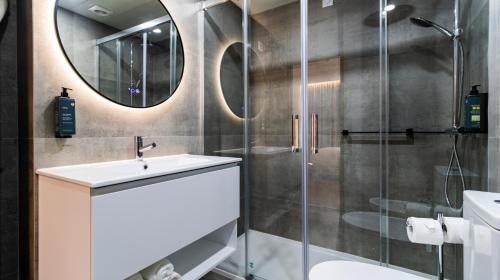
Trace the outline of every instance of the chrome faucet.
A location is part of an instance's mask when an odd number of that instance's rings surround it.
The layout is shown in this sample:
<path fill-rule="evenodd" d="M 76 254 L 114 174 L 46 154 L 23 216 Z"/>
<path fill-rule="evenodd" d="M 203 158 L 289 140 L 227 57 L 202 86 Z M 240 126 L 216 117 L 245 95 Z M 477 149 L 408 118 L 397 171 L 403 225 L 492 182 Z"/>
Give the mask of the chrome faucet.
<path fill-rule="evenodd" d="M 135 136 L 135 145 L 136 159 L 140 161 L 143 161 L 143 156 L 144 152 L 151 150 L 155 148 L 156 148 L 156 143 L 154 143 L 154 142 L 148 145 L 144 146 L 143 143 L 143 137 L 141 136 Z"/>

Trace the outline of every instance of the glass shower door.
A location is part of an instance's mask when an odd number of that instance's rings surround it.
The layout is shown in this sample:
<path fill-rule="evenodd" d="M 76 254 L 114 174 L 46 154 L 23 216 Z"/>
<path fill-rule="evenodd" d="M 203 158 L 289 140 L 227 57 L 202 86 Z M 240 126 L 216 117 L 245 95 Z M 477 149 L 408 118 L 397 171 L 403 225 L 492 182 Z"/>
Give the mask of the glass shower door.
<path fill-rule="evenodd" d="M 385 161 L 384 152 L 386 145 L 384 134 L 385 98 L 386 93 L 384 84 L 386 63 L 384 37 L 385 32 L 383 7 L 386 1 L 350 0 L 352 1 L 308 1 L 308 41 L 309 47 L 308 70 L 308 98 L 310 129 L 308 133 L 310 139 L 308 173 L 308 195 L 309 267 L 328 261 L 349 261 L 380 265 L 385 263 L 387 251 L 385 237 L 389 224 L 386 217 L 381 210 L 384 195 Z"/>
<path fill-rule="evenodd" d="M 184 56 L 182 49 L 177 46 L 181 44 L 180 37 L 174 24 L 168 19 L 162 19 L 156 24 L 150 26 L 146 24 L 147 28 L 129 31 L 124 34 L 118 33 L 96 40 L 96 70 L 98 74 L 95 83 L 96 88 L 106 97 L 127 106 L 136 107 L 147 107 L 154 106 L 164 101 L 166 94 L 172 95 L 178 86 L 183 72 Z"/>
<path fill-rule="evenodd" d="M 301 141 L 301 123 L 303 119 L 301 107 L 301 67 L 300 52 L 301 48 L 300 1 L 285 1 L 279 5 L 272 1 L 249 2 L 249 42 L 251 47 L 248 57 L 249 70 L 248 81 L 249 98 L 248 102 L 249 120 L 248 184 L 250 209 L 249 228 L 247 232 L 248 252 L 248 272 L 256 278 L 273 280 L 278 279 L 302 280 L 303 253 L 302 248 L 303 210 L 302 197 L 302 156 L 307 150 Z"/>

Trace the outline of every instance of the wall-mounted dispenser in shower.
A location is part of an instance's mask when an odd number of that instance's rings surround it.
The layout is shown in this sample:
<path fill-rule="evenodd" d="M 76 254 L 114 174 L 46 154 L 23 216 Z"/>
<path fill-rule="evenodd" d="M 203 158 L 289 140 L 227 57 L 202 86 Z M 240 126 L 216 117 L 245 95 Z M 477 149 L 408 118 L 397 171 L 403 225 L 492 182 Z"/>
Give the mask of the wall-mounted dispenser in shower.
<path fill-rule="evenodd" d="M 70 98 L 68 92 L 71 89 L 63 87 L 60 96 L 55 97 L 55 134 L 56 138 L 71 138 L 76 132 L 75 109 L 76 104 L 74 99 Z"/>
<path fill-rule="evenodd" d="M 464 126 L 465 132 L 478 133 L 487 133 L 488 121 L 487 111 L 488 105 L 488 93 L 480 93 L 478 89 L 479 85 L 474 85 L 471 90 L 469 94 L 465 99 L 465 103 Z"/>

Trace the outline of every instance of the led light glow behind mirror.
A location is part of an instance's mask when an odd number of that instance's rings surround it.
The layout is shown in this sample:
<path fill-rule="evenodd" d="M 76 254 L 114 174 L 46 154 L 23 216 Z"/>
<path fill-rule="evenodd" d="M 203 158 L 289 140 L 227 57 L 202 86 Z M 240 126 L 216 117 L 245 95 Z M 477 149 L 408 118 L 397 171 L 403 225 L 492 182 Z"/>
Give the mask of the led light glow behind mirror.
<path fill-rule="evenodd" d="M 157 105 L 169 99 L 175 92 L 180 83 L 184 68 L 184 53 L 182 41 L 177 28 L 170 14 L 159 0 L 98 0 L 94 1 L 80 0 L 57 0 L 55 15 L 56 26 L 61 46 L 68 60 L 79 75 L 87 84 L 104 97 L 121 105 L 138 108 L 144 108 Z"/>

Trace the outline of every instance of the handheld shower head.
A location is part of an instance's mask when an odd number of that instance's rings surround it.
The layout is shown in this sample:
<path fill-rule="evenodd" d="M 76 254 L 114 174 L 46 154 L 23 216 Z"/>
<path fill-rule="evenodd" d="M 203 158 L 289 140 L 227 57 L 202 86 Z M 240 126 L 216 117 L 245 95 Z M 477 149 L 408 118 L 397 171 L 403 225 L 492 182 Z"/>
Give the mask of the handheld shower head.
<path fill-rule="evenodd" d="M 431 27 L 432 27 L 432 22 L 426 19 L 420 18 L 411 17 L 410 20 L 412 23 L 418 26 L 426 28 Z"/>
<path fill-rule="evenodd" d="M 410 20 L 412 23 L 418 26 L 426 28 L 432 27 L 438 31 L 451 39 L 455 39 L 455 35 L 449 30 L 438 24 L 426 19 L 418 17 L 411 17 Z"/>

